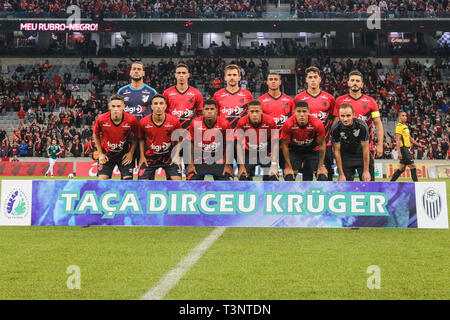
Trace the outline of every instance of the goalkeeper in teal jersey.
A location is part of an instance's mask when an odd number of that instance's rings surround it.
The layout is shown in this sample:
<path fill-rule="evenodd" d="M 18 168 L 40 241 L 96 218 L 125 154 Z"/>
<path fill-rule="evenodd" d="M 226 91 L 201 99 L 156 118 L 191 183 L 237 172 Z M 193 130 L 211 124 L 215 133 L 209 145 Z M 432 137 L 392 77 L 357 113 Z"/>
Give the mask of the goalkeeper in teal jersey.
<path fill-rule="evenodd" d="M 46 176 L 50 173 L 53 178 L 53 168 L 56 162 L 57 156 L 59 156 L 60 155 L 62 151 L 59 145 L 57 145 L 57 141 L 56 139 L 52 139 L 52 144 L 47 148 L 47 152 L 49 159 L 49 167 L 45 175 Z"/>

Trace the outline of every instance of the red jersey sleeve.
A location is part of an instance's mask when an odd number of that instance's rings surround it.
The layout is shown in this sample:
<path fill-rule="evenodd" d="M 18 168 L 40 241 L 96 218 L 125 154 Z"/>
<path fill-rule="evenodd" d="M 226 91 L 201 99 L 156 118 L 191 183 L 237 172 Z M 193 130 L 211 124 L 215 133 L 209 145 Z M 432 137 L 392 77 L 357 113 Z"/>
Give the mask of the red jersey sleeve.
<path fill-rule="evenodd" d="M 196 96 L 196 103 L 195 105 L 196 111 L 202 111 L 203 109 L 203 97 L 201 93 L 199 91 Z"/>
<path fill-rule="evenodd" d="M 95 122 L 94 126 L 93 127 L 93 131 L 95 135 L 99 136 L 101 132 L 100 119 L 98 118 Z"/>
<path fill-rule="evenodd" d="M 143 139 L 144 137 L 144 129 L 145 123 L 144 125 L 145 120 L 144 119 L 146 118 L 142 119 L 138 124 L 137 137 L 139 139 Z"/>
<path fill-rule="evenodd" d="M 280 131 L 280 140 L 284 140 L 291 141 L 291 134 L 289 122 L 286 122 L 283 126 Z"/>
<path fill-rule="evenodd" d="M 314 125 L 316 129 L 317 133 L 317 138 L 325 137 L 325 129 L 321 121 L 319 120 L 317 121 L 315 121 Z"/>

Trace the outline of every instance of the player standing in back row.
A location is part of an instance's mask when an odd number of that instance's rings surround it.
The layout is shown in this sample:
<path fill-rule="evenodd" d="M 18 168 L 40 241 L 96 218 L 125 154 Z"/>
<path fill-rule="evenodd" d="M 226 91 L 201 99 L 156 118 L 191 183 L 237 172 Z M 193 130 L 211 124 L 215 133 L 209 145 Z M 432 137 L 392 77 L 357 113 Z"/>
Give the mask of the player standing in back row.
<path fill-rule="evenodd" d="M 262 108 L 263 113 L 271 116 L 277 125 L 278 128 L 281 128 L 287 119 L 291 116 L 293 111 L 294 103 L 293 99 L 281 91 L 282 80 L 279 74 L 275 73 L 269 73 L 266 82 L 269 91 L 257 99 L 261 102 Z"/>
<path fill-rule="evenodd" d="M 145 73 L 143 65 L 141 62 L 133 62 L 130 71 L 131 83 L 123 87 L 118 90 L 117 94 L 122 95 L 124 98 L 125 107 L 124 111 L 136 117 L 137 120 L 139 121 L 145 116 L 151 113 L 151 109 L 150 107 L 153 96 L 157 94 L 156 90 L 149 86 L 144 83 L 144 79 Z"/>
<path fill-rule="evenodd" d="M 183 129 L 187 129 L 194 118 L 201 115 L 203 107 L 203 96 L 197 89 L 189 85 L 190 72 L 186 64 L 179 64 L 176 66 L 175 73 L 176 85 L 166 89 L 163 93 L 166 99 L 168 105 L 166 110 L 169 114 L 178 118 Z"/>
<path fill-rule="evenodd" d="M 330 94 L 321 90 L 320 86 L 322 79 L 320 75 L 320 70 L 316 67 L 313 66 L 305 69 L 306 77 L 307 90 L 300 93 L 294 98 L 294 102 L 301 101 L 306 101 L 310 109 L 310 114 L 322 121 L 325 129 L 326 139 L 325 137 L 326 147 L 325 166 L 328 173 L 328 181 L 332 181 L 334 173 L 333 166 L 333 157 L 332 146 L 330 136 L 330 131 L 334 116 L 333 117 L 335 101 L 334 97 Z"/>
<path fill-rule="evenodd" d="M 369 147 L 372 154 L 375 150 L 373 145 L 372 128 L 375 125 L 377 140 L 376 152 L 375 153 L 376 158 L 381 158 L 383 155 L 383 150 L 384 132 L 378 106 L 374 99 L 362 93 L 362 88 L 364 87 L 363 76 L 361 72 L 357 71 L 353 71 L 349 73 L 349 79 L 347 84 L 349 88 L 349 93 L 345 95 L 341 96 L 336 99 L 334 116 L 339 117 L 338 108 L 341 104 L 347 103 L 351 105 L 353 109 L 355 117 L 364 121 L 368 127 L 370 140 Z M 375 181 L 375 170 L 373 157 L 371 157 L 371 161 L 369 165 L 369 169 L 371 176 L 371 181 Z"/>
<path fill-rule="evenodd" d="M 230 124 L 233 129 L 235 128 L 239 119 L 247 114 L 247 103 L 253 99 L 252 95 L 247 89 L 240 88 L 239 83 L 241 79 L 241 74 L 240 67 L 234 64 L 230 64 L 224 68 L 224 80 L 226 84 L 225 88 L 221 89 L 214 94 L 213 98 L 216 102 L 218 107 L 219 115 L 224 117 Z"/>
<path fill-rule="evenodd" d="M 133 62 L 129 73 L 131 80 L 130 84 L 123 87 L 118 90 L 117 94 L 122 95 L 124 98 L 125 107 L 124 111 L 134 116 L 137 120 L 138 123 L 142 118 L 151 113 L 151 103 L 153 96 L 157 94 L 156 90 L 144 83 L 144 79 L 145 73 L 143 64 L 140 62 Z M 137 166 L 140 154 L 139 145 L 137 145 L 132 162 L 134 166 Z"/>

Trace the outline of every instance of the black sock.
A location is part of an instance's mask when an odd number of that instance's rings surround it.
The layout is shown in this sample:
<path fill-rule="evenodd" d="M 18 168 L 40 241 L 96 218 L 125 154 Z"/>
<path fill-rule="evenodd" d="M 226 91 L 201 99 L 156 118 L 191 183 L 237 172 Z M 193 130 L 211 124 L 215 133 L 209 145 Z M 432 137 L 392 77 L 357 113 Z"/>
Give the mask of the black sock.
<path fill-rule="evenodd" d="M 403 172 L 398 169 L 397 169 L 395 173 L 393 175 L 390 181 L 392 182 L 397 180 L 398 178 Z"/>
<path fill-rule="evenodd" d="M 415 182 L 419 181 L 418 180 L 417 175 L 416 168 L 414 168 L 410 170 L 411 172 L 412 180 Z"/>

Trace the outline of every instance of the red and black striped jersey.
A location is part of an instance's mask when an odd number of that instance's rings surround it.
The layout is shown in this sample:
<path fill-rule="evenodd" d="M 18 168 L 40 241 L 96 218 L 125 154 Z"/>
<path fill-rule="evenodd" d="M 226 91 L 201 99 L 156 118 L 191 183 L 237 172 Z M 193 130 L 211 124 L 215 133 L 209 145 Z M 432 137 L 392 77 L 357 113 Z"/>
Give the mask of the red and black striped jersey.
<path fill-rule="evenodd" d="M 177 86 L 172 86 L 164 91 L 163 94 L 166 98 L 168 107 L 167 109 L 167 113 L 178 118 L 181 124 L 184 129 L 188 128 L 192 120 L 197 116 L 197 112 L 203 110 L 203 96 L 195 87 L 189 86 L 187 90 L 183 92 L 178 91 Z"/>
<path fill-rule="evenodd" d="M 236 127 L 237 123 L 243 116 L 247 114 L 247 103 L 252 100 L 253 100 L 253 96 L 248 90 L 240 88 L 236 93 L 231 93 L 224 88 L 218 91 L 214 94 L 213 98 L 218 105 L 218 110 L 220 115 L 226 118 L 226 119 L 230 124 L 232 128 Z"/>

